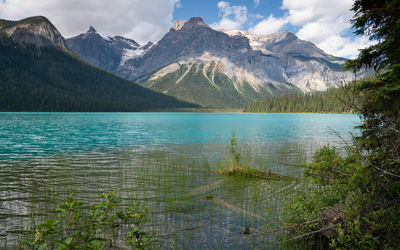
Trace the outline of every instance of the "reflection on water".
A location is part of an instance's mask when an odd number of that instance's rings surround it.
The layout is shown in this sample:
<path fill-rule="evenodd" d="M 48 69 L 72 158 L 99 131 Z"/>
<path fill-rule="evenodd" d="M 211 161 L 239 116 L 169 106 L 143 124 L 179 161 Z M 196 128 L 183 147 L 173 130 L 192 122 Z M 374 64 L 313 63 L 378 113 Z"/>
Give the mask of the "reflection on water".
<path fill-rule="evenodd" d="M 31 113 L 20 114 L 0 114 L 0 248 L 16 246 L 21 235 L 28 230 L 33 219 L 38 222 L 53 215 L 58 204 L 72 191 L 78 199 L 95 202 L 99 193 L 118 190 L 126 203 L 141 201 L 149 210 L 151 220 L 146 226 L 148 231 L 153 232 L 157 241 L 155 248 L 244 248 L 277 247 L 284 232 L 262 234 L 284 226 L 286 213 L 283 204 L 290 201 L 297 192 L 314 184 L 304 181 L 277 181 L 239 178 L 218 175 L 215 171 L 228 156 L 226 145 L 233 130 L 237 134 L 243 158 L 252 167 L 287 176 L 302 177 L 302 170 L 299 164 L 310 159 L 314 151 L 320 146 L 327 143 L 338 145 L 342 142 L 335 134 L 335 130 L 348 139 L 348 133 L 359 121 L 356 116 L 341 115 L 259 114 L 86 114 Z M 247 226 L 250 232 L 248 237 L 243 232 Z"/>

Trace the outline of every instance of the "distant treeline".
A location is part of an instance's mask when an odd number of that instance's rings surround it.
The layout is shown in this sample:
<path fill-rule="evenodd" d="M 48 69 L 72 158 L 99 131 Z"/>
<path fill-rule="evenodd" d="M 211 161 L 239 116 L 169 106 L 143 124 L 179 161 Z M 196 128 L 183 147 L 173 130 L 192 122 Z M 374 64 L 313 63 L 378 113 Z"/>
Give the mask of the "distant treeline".
<path fill-rule="evenodd" d="M 327 113 L 338 113 L 357 112 L 355 107 L 359 102 L 359 96 L 355 92 L 355 84 L 352 83 L 345 87 L 331 88 L 324 92 L 318 92 L 303 94 L 294 94 L 268 97 L 263 100 L 254 102 L 244 109 L 245 112 L 263 112 L 267 113 L 280 112 L 304 112 Z"/>

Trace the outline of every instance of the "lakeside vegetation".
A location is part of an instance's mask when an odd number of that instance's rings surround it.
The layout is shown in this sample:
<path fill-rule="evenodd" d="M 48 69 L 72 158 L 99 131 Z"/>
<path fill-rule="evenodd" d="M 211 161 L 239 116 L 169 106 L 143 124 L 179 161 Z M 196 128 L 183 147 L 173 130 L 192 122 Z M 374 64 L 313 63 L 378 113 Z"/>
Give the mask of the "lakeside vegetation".
<path fill-rule="evenodd" d="M 353 137 L 352 142 L 348 142 L 345 156 L 340 156 L 335 147 L 324 146 L 315 154 L 311 163 L 305 165 L 305 174 L 321 185 L 322 189 L 305 191 L 294 200 L 289 206 L 292 211 L 289 222 L 296 226 L 292 229 L 293 239 L 299 245 L 303 244 L 311 248 L 350 249 L 397 249 L 400 245 L 400 108 L 400 28 L 398 20 L 400 20 L 400 1 L 379 1 L 355 0 L 352 9 L 355 14 L 352 21 L 357 35 L 367 35 L 377 43 L 362 50 L 357 59 L 349 60 L 346 64 L 346 68 L 358 72 L 363 68 L 376 70 L 376 77 L 362 81 L 357 88 L 358 93 L 364 97 L 358 106 L 358 111 L 362 117 L 362 124 L 358 127 L 361 131 L 361 135 Z"/>

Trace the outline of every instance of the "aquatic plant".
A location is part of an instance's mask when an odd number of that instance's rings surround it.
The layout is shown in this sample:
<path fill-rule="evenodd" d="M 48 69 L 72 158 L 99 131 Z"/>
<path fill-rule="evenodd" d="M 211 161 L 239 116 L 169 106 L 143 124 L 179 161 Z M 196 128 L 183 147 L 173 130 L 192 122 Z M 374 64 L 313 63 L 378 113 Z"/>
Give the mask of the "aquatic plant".
<path fill-rule="evenodd" d="M 145 150 L 126 149 L 52 156 L 44 159 L 28 161 L 1 168 L 0 173 L 10 177 L 9 182 L 24 184 L 10 187 L 10 194 L 27 194 L 29 210 L 26 217 L 13 215 L 13 225 L 5 229 L 7 237 L 0 236 L 0 245 L 7 249 L 18 248 L 18 239 L 26 238 L 30 228 L 34 228 L 30 241 L 34 241 L 38 225 L 28 226 L 31 217 L 37 224 L 51 218 L 59 219 L 56 210 L 61 202 L 73 189 L 75 200 L 83 202 L 84 209 L 90 209 L 91 205 L 104 201 L 97 193 L 118 189 L 119 207 L 139 202 L 149 209 L 147 215 L 150 220 L 141 225 L 142 232 L 149 232 L 157 241 L 151 243 L 151 248 L 159 249 L 172 248 L 254 248 L 279 246 L 282 233 L 273 231 L 282 226 L 287 212 L 281 203 L 294 197 L 293 193 L 300 190 L 309 183 L 294 181 L 271 181 L 267 179 L 225 175 L 219 174 L 216 170 L 230 165 L 231 152 L 227 148 L 230 142 L 228 137 L 226 144 L 192 144 L 160 146 Z M 283 176 L 301 177 L 299 164 L 306 157 L 307 147 L 285 142 L 271 142 L 266 144 L 253 144 L 237 143 L 243 167 L 273 172 Z M 133 227 L 123 226 L 117 236 L 116 245 L 128 247 L 124 241 Z M 55 246 L 49 238 L 47 246 Z M 250 234 L 245 234 L 247 226 Z"/>
<path fill-rule="evenodd" d="M 229 149 L 231 154 L 231 166 L 234 170 L 237 167 L 241 167 L 242 163 L 241 160 L 241 156 L 240 151 L 238 147 L 237 138 L 236 140 L 235 132 L 232 132 L 232 136 L 231 134 Z"/>
<path fill-rule="evenodd" d="M 268 169 L 262 170 L 256 168 L 252 168 L 249 163 L 244 160 L 243 159 L 235 134 L 233 131 L 230 139 L 230 143 L 227 147 L 230 153 L 230 157 L 227 163 L 222 163 L 222 169 L 221 167 L 216 171 L 220 174 L 232 176 L 239 176 L 247 178 L 272 179 L 275 180 L 299 180 L 299 178 L 281 175 L 272 172 Z"/>

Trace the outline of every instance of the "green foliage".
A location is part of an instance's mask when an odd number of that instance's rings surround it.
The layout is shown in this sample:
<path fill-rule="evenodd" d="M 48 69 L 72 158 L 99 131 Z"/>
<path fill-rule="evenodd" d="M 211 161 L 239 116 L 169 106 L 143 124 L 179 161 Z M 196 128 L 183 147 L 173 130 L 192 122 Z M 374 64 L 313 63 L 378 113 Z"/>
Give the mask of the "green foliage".
<path fill-rule="evenodd" d="M 348 152 L 348 156 L 345 158 L 340 157 L 335 147 L 329 147 L 329 145 L 325 145 L 316 152 L 313 157 L 313 161 L 311 163 L 303 165 L 305 174 L 306 176 L 310 177 L 318 183 L 323 184 L 330 184 L 337 183 L 335 184 L 345 183 L 347 178 L 352 175 L 360 164 L 360 158 L 349 149 Z"/>
<path fill-rule="evenodd" d="M 38 48 L 33 45 L 20 46 L 7 37 L 0 39 L 0 111 L 137 111 L 166 108 L 193 107 L 199 106 L 190 104 L 145 88 L 81 61 L 76 55 L 55 47 L 46 47 Z"/>
<path fill-rule="evenodd" d="M 318 231 L 321 227 L 320 223 L 324 221 L 323 215 L 327 208 L 332 207 L 340 203 L 340 192 L 332 186 L 328 186 L 321 190 L 315 188 L 311 188 L 302 191 L 296 195 L 290 204 L 286 204 L 290 212 L 290 213 L 287 219 L 288 223 L 292 225 L 300 225 L 304 223 L 316 221 L 315 223 L 310 223 L 303 226 L 296 227 L 291 230 L 291 235 L 297 236 L 302 235 L 306 235 L 312 232 Z M 300 246 L 304 249 L 327 249 L 330 243 L 330 237 L 323 234 L 311 234 L 305 238 L 301 238 L 295 242 L 296 248 Z"/>
<path fill-rule="evenodd" d="M 380 161 L 384 159 L 390 158 L 394 161 L 390 170 L 399 173 L 397 168 L 400 151 L 400 125 L 399 121 L 400 113 L 400 45 L 400 1 L 396 0 L 379 1 L 359 0 L 355 0 L 352 10 L 355 14 L 352 22 L 357 34 L 368 35 L 376 44 L 362 50 L 358 58 L 350 61 L 347 66 L 357 71 L 364 67 L 368 68 L 372 68 L 379 73 L 375 80 L 364 81 L 359 87 L 359 91 L 363 93 L 366 97 L 363 103 L 361 111 L 365 122 L 361 126 L 362 132 L 362 136 L 358 138 L 358 142 L 364 149 L 374 153 L 374 157 L 370 157 L 371 163 L 376 160 Z"/>
<path fill-rule="evenodd" d="M 315 155 L 314 162 L 306 166 L 307 173 L 318 181 L 327 184 L 329 188 L 322 189 L 323 195 L 336 195 L 331 191 L 335 189 L 339 201 L 333 206 L 340 207 L 339 214 L 340 220 L 333 222 L 335 232 L 328 237 L 330 247 L 338 249 L 397 249 L 400 245 L 400 113 L 400 2 L 396 0 L 379 1 L 361 0 L 356 0 L 352 9 L 355 13 L 353 25 L 357 33 L 369 36 L 376 44 L 362 50 L 358 58 L 347 63 L 346 67 L 351 68 L 356 72 L 363 68 L 372 68 L 378 73 L 376 78 L 363 80 L 357 85 L 357 89 L 363 96 L 359 111 L 363 119 L 360 126 L 361 134 L 353 139 L 353 145 L 349 147 L 345 158 L 338 157 L 334 149 L 324 148 Z M 310 211 L 317 217 L 323 215 L 318 208 L 312 205 Z M 326 230 L 318 226 L 315 235 L 326 235 Z M 303 215 L 304 211 L 293 210 Z M 317 199 L 310 199 L 315 204 Z"/>
<path fill-rule="evenodd" d="M 139 209 L 139 203 L 124 209 L 119 208 L 121 201 L 116 196 L 116 191 L 106 194 L 101 194 L 102 201 L 89 206 L 77 201 L 71 196 L 66 197 L 63 204 L 60 205 L 57 210 L 57 219 L 47 219 L 36 227 L 33 239 L 23 242 L 31 249 L 44 249 L 48 248 L 63 249 L 102 249 L 108 247 L 115 247 L 121 233 L 129 227 L 127 237 L 120 239 L 125 241 L 134 249 L 142 249 L 151 245 L 153 239 L 147 233 L 143 231 L 143 223 L 148 221 L 145 210 Z"/>
<path fill-rule="evenodd" d="M 398 236 L 400 232 L 400 207 L 398 201 L 400 186 L 399 179 L 393 176 L 391 177 L 371 167 L 368 162 L 370 157 L 374 157 L 369 153 L 361 152 L 358 144 L 347 149 L 346 157 L 340 157 L 334 148 L 325 146 L 316 152 L 311 163 L 304 165 L 305 174 L 317 182 L 324 185 L 322 189 L 312 189 L 299 195 L 293 203 L 289 204 L 291 215 L 288 220 L 292 225 L 320 219 L 331 220 L 332 216 L 327 215 L 326 211 L 337 209 L 334 217 L 340 219 L 332 224 L 335 232 L 327 233 L 322 224 L 314 223 L 294 230 L 295 235 L 312 234 L 305 240 L 308 247 L 313 246 L 318 243 L 328 247 L 341 249 L 364 248 L 370 249 L 391 248 L 400 244 Z M 385 170 L 386 160 L 380 160 L 378 167 Z"/>
<path fill-rule="evenodd" d="M 306 176 L 311 176 L 315 180 L 320 183 L 326 184 L 331 182 L 335 180 L 336 174 L 332 168 L 338 167 L 340 159 L 338 154 L 335 148 L 331 148 L 328 146 L 323 146 L 320 150 L 315 153 L 313 157 L 313 163 L 305 165 L 305 172 Z"/>
<path fill-rule="evenodd" d="M 324 92 L 320 92 L 303 94 L 294 94 L 269 97 L 261 101 L 254 102 L 245 108 L 245 112 L 264 112 L 268 113 L 273 112 L 315 112 L 322 113 L 335 112 L 339 113 L 346 112 L 358 112 L 356 107 L 360 101 L 360 96 L 355 93 L 355 84 L 352 83 L 344 87 L 338 88 L 331 88 Z"/>
<path fill-rule="evenodd" d="M 400 39 L 400 1 L 396 0 L 377 1 L 365 0 L 355 0 L 352 9 L 355 14 L 352 20 L 353 26 L 356 34 L 369 36 L 370 40 L 374 40 L 378 43 L 362 50 L 358 58 L 352 61 L 352 64 L 357 66 L 359 70 L 363 66 L 372 67 L 377 70 L 382 69 L 388 66 L 391 69 L 398 68 L 400 49 L 399 43 Z"/>

